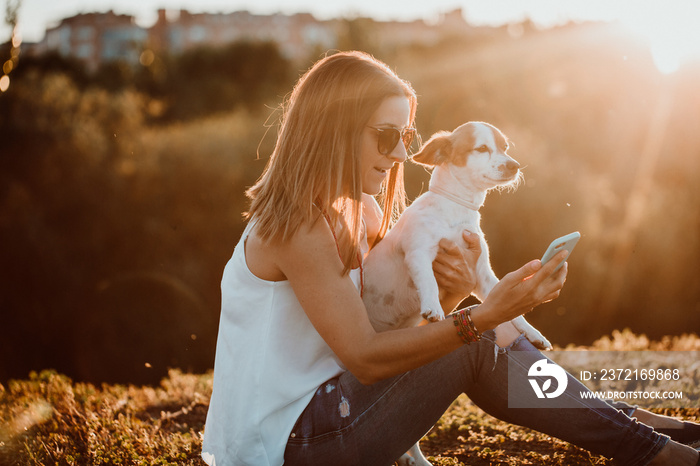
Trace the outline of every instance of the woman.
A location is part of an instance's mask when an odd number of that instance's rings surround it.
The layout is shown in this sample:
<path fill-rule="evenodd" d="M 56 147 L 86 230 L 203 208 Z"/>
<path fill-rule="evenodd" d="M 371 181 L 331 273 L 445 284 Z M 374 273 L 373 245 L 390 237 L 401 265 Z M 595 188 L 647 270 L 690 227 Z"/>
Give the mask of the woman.
<path fill-rule="evenodd" d="M 484 337 L 467 346 L 458 334 L 452 318 L 421 327 L 376 333 L 370 324 L 362 300 L 362 257 L 385 232 L 404 204 L 402 162 L 406 159 L 416 110 L 416 98 L 412 88 L 384 65 L 365 54 L 355 52 L 334 54 L 318 62 L 299 81 L 290 98 L 274 152 L 260 180 L 247 192 L 252 201 L 248 225 L 224 271 L 222 282 L 222 309 L 214 373 L 214 387 L 204 434 L 203 459 L 215 465 L 375 465 L 390 465 L 424 435 L 461 392 L 488 412 L 500 418 L 546 432 L 629 464 L 696 464 L 697 452 L 664 437 L 601 401 L 591 400 L 583 410 L 507 409 L 507 355 L 513 348 L 543 357 L 507 322 L 558 296 L 566 278 L 566 266 L 552 275 L 562 256 L 543 266 L 536 260 L 505 276 L 484 302 L 468 313 L 472 326 Z M 443 307 L 451 309 L 472 291 L 474 262 L 479 253 L 478 242 L 465 232 L 466 249 L 447 242 L 433 265 L 442 289 L 447 292 Z M 680 422 L 640 412 L 647 422 Z M 384 199 L 383 212 L 372 197 L 381 191 Z M 527 384 L 527 368 L 514 383 Z M 494 358 L 494 346 L 502 356 Z"/>

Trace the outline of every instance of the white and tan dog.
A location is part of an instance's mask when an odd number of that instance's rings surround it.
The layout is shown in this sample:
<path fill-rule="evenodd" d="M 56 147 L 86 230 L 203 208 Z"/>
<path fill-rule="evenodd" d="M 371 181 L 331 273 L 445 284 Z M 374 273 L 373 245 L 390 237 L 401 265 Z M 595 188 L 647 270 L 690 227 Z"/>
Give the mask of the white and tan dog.
<path fill-rule="evenodd" d="M 424 318 L 433 321 L 445 319 L 445 314 L 441 306 L 438 286 L 431 266 L 437 254 L 439 241 L 444 238 L 457 242 L 462 241 L 462 233 L 465 229 L 479 235 L 482 251 L 476 266 L 477 284 L 473 294 L 482 302 L 499 281 L 490 265 L 488 247 L 481 229 L 479 209 L 483 204 L 488 191 L 494 188 L 515 185 L 520 177 L 519 163 L 507 155 L 508 143 L 506 137 L 494 126 L 481 122 L 467 122 L 451 132 L 440 132 L 433 135 L 413 158 L 415 162 L 434 167 L 429 184 L 429 191 L 420 196 L 404 211 L 396 225 L 369 253 L 364 264 L 366 286 L 363 297 L 373 325 L 377 331 L 415 326 Z M 512 322 L 533 344 L 543 349 L 552 346 L 545 337 L 520 316 Z"/>
<path fill-rule="evenodd" d="M 424 318 L 433 321 L 445 319 L 445 315 L 440 303 L 439 289 L 432 268 L 440 240 L 444 237 L 455 242 L 462 241 L 462 233 L 465 229 L 479 235 L 482 252 L 476 266 L 477 284 L 473 294 L 482 302 L 499 281 L 490 265 L 488 247 L 481 229 L 479 209 L 483 204 L 490 189 L 517 184 L 520 177 L 519 163 L 507 155 L 508 143 L 506 137 L 496 128 L 484 122 L 470 122 L 460 126 L 452 132 L 437 132 L 412 159 L 416 162 L 433 167 L 428 191 L 415 200 L 404 212 L 395 226 L 369 253 L 364 263 L 365 287 L 363 298 L 374 328 L 378 331 L 415 326 Z M 552 344 L 520 315 L 511 322 L 536 346 L 542 349 L 550 348 Z M 398 461 L 400 465 L 428 465 L 417 444 Z"/>

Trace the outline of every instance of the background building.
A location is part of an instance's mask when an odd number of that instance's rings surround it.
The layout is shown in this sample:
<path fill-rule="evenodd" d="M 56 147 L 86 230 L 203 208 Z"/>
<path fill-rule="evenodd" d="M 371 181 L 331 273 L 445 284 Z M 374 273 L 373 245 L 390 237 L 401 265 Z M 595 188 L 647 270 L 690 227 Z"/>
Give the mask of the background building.
<path fill-rule="evenodd" d="M 146 49 L 176 55 L 199 46 L 220 46 L 237 41 L 270 41 L 277 44 L 283 56 L 291 60 L 305 60 L 315 49 L 326 50 L 340 48 L 352 25 L 362 24 L 361 34 L 372 35 L 372 41 L 386 48 L 413 43 L 432 46 L 443 37 L 479 33 L 479 28 L 467 26 L 461 8 L 445 14 L 433 25 L 421 20 L 409 22 L 377 22 L 368 18 L 319 20 L 309 13 L 258 15 L 245 11 L 226 13 L 192 13 L 186 10 L 172 11 L 159 8 L 157 22 L 150 29 L 137 26 L 134 16 L 114 14 L 114 12 L 81 14 L 61 20 L 58 25 L 48 28 L 44 39 L 37 44 L 24 44 L 25 51 L 30 54 L 40 55 L 49 52 L 57 52 L 62 56 L 76 58 L 86 63 L 88 70 L 94 71 L 102 63 L 119 60 L 136 65 L 142 52 Z"/>
<path fill-rule="evenodd" d="M 200 13 L 194 14 L 182 9 L 175 16 L 160 8 L 158 12 L 158 19 L 154 26 L 149 30 L 150 44 L 155 50 L 177 54 L 197 46 L 206 45 L 218 46 L 240 40 L 263 41 L 272 41 L 278 44 L 283 55 L 291 59 L 304 58 L 313 47 L 334 48 L 337 44 L 337 29 L 333 21 L 318 21 L 311 14 L 303 13 L 292 15 L 275 14 L 271 15 L 255 15 L 243 10 L 226 14 Z"/>
<path fill-rule="evenodd" d="M 40 54 L 55 51 L 61 55 L 76 58 L 84 62 L 89 70 L 95 70 L 102 63 L 117 60 L 122 60 L 133 64 L 137 63 L 144 44 L 148 41 L 148 31 L 135 23 L 135 18 L 130 15 L 119 15 L 111 11 L 105 13 L 95 13 L 81 14 L 68 18 L 63 19 L 58 25 L 47 29 L 45 37 L 40 43 L 35 45 L 32 52 Z"/>

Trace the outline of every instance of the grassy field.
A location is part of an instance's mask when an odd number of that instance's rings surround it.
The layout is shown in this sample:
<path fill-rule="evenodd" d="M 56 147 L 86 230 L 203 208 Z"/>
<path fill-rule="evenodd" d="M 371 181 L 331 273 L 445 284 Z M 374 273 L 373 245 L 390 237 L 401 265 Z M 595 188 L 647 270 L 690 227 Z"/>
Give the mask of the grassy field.
<path fill-rule="evenodd" d="M 100 388 L 91 384 L 73 382 L 67 377 L 48 370 L 40 373 L 32 373 L 28 380 L 14 380 L 0 387 L 0 465 L 111 465 L 116 464 L 139 465 L 202 465 L 200 458 L 201 440 L 212 384 L 212 374 L 187 374 L 173 369 L 158 387 L 113 385 L 103 384 Z M 605 458 L 596 456 L 563 441 L 523 428 L 501 422 L 487 415 L 463 396 L 457 400 L 422 441 L 422 448 L 435 465 L 599 465 L 612 464 Z M 695 335 L 669 338 L 654 342 L 628 331 L 614 333 L 595 342 L 590 349 L 610 351 L 633 350 L 656 350 L 695 351 L 700 349 L 700 339 Z M 679 416 L 696 421 L 700 419 L 700 409 L 694 408 L 657 410 L 662 413 Z"/>

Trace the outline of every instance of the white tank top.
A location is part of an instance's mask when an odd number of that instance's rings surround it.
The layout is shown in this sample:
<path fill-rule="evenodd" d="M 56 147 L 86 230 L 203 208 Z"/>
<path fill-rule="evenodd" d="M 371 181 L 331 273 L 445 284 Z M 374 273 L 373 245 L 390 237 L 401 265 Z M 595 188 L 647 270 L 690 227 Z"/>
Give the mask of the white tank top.
<path fill-rule="evenodd" d="M 207 464 L 214 466 L 243 465 L 282 465 L 287 440 L 296 421 L 322 383 L 344 371 L 342 364 L 314 328 L 299 303 L 288 281 L 273 282 L 260 279 L 249 270 L 246 261 L 244 243 L 254 223 L 250 221 L 224 270 L 221 286 L 222 303 L 213 380 L 213 390 L 204 431 L 202 457 Z M 360 269 L 349 272 L 357 287 L 360 280 Z"/>

